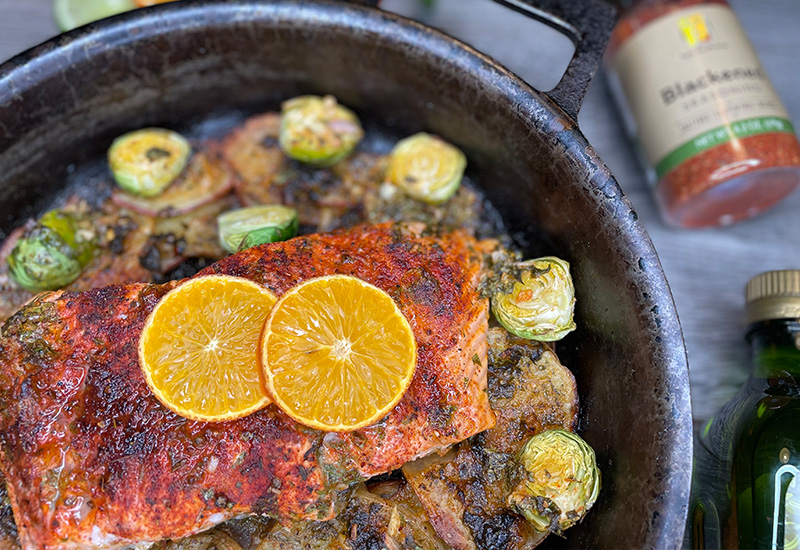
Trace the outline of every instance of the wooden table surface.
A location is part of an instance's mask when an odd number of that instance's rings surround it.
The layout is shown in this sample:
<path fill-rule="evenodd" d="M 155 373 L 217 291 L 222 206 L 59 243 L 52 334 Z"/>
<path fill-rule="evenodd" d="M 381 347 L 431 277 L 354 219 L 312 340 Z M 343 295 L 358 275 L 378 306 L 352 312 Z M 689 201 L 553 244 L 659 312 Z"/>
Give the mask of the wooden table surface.
<path fill-rule="evenodd" d="M 626 140 L 601 76 L 593 81 L 579 117 L 581 129 L 611 169 L 652 237 L 672 289 L 684 332 L 689 359 L 693 401 L 693 413 L 696 420 L 707 418 L 737 390 L 749 370 L 748 348 L 744 340 L 743 289 L 749 278 L 765 270 L 800 268 L 800 190 L 759 218 L 725 228 L 696 231 L 666 228 L 659 217 L 641 171 Z M 438 0 L 432 10 L 425 9 L 418 0 L 384 0 L 383 8 L 417 18 L 448 32 L 499 60 L 540 90 L 554 86 L 573 51 L 570 42 L 556 32 L 487 0 Z M 792 119 L 800 124 L 800 17 L 800 0 L 729 0 L 739 16 Z M 0 0 L 0 61 L 54 35 L 58 31 L 52 21 L 49 0 Z"/>

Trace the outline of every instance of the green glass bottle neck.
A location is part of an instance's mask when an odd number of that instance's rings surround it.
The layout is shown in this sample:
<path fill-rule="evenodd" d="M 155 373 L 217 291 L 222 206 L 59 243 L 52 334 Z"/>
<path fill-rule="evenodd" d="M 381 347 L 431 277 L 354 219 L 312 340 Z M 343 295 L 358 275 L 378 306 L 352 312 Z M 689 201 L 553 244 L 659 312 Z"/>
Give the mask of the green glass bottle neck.
<path fill-rule="evenodd" d="M 795 382 L 800 386 L 800 321 L 793 319 L 782 319 L 757 322 L 751 325 L 746 338 L 750 342 L 753 358 L 753 377 L 766 379 L 785 378 Z"/>

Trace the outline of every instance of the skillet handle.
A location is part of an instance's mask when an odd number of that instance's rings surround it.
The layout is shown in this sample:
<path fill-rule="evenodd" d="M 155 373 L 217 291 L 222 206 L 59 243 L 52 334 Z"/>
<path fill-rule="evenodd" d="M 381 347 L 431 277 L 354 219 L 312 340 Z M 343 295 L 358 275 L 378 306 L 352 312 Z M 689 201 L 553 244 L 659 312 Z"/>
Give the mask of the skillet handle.
<path fill-rule="evenodd" d="M 617 19 L 617 10 L 606 0 L 493 0 L 496 2 L 535 19 L 559 31 L 572 40 L 575 47 L 575 52 L 564 74 L 558 84 L 550 91 L 544 93 L 575 122 L 591 79 L 600 65 L 604 51 Z"/>

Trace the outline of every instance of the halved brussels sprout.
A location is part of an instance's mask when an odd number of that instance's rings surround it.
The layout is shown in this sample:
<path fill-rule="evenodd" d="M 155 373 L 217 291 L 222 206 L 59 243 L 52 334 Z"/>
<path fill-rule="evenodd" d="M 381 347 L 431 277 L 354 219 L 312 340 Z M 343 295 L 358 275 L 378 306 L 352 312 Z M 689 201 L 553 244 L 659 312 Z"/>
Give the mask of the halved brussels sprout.
<path fill-rule="evenodd" d="M 231 210 L 218 216 L 217 220 L 220 243 L 225 250 L 230 253 L 261 244 L 286 240 L 296 236 L 298 229 L 298 218 L 297 213 L 294 209 L 280 205 L 260 205 Z"/>
<path fill-rule="evenodd" d="M 431 204 L 441 204 L 455 194 L 461 183 L 466 165 L 466 157 L 458 148 L 435 136 L 425 133 L 419 133 L 402 140 L 396 144 L 391 153 L 387 179 L 416 199 Z"/>
<path fill-rule="evenodd" d="M 108 151 L 108 162 L 113 175 L 118 185 L 126 191 L 135 195 L 146 197 L 154 197 L 163 192 L 184 170 L 192 150 L 191 146 L 185 138 L 176 132 L 160 128 L 148 128 L 127 133 L 115 139 Z"/>
<path fill-rule="evenodd" d="M 322 97 L 308 95 L 295 98 L 283 103 L 279 140 L 279 145 L 286 155 L 296 160 L 317 166 L 330 166 L 340 161 L 349 155 L 364 135 L 359 119 L 352 111 L 338 104 L 333 96 Z"/>
<path fill-rule="evenodd" d="M 559 533 L 580 521 L 597 499 L 600 488 L 600 474 L 593 449 L 578 435 L 564 430 L 549 430 L 533 436 L 521 451 L 519 458 L 523 479 L 509 497 L 509 503 L 528 519 L 537 531 Z"/>
<path fill-rule="evenodd" d="M 94 244 L 91 238 L 81 233 L 74 218 L 66 213 L 55 210 L 47 213 L 18 240 L 8 259 L 11 276 L 20 286 L 33 293 L 61 288 L 74 281 L 91 258 L 94 248 Z"/>
<path fill-rule="evenodd" d="M 568 333 L 576 328 L 573 318 L 575 300 L 574 289 L 568 262 L 555 257 L 544 257 L 514 264 L 511 271 L 502 274 L 499 287 L 492 297 L 492 312 L 503 327 L 513 334 L 524 338 L 541 341 L 553 341 L 561 339 Z"/>

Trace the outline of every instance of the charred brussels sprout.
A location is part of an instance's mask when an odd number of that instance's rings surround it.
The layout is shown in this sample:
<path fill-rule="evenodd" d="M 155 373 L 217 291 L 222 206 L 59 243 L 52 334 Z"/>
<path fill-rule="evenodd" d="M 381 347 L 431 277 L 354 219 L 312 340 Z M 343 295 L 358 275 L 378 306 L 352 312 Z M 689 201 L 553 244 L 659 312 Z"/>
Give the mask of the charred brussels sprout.
<path fill-rule="evenodd" d="M 217 220 L 220 243 L 227 252 L 231 253 L 262 244 L 290 239 L 297 235 L 298 227 L 298 218 L 297 213 L 294 209 L 280 205 L 264 205 L 241 208 L 226 212 L 218 216 Z"/>
<path fill-rule="evenodd" d="M 358 119 L 352 111 L 338 104 L 334 96 L 300 96 L 283 103 L 279 140 L 280 147 L 286 155 L 296 160 L 316 166 L 330 166 L 340 161 L 349 155 L 365 134 Z"/>
<path fill-rule="evenodd" d="M 148 128 L 127 133 L 115 139 L 108 151 L 108 162 L 114 178 L 120 187 L 131 194 L 144 197 L 154 197 L 163 192 L 184 170 L 192 150 L 188 141 L 181 135 L 173 131 L 159 128 Z"/>
<path fill-rule="evenodd" d="M 541 532 L 549 531 L 559 533 L 580 521 L 597 499 L 600 488 L 600 474 L 593 449 L 578 435 L 564 430 L 550 430 L 533 436 L 526 444 L 518 458 L 523 479 L 509 497 L 509 503 L 530 521 L 535 529 Z"/>
<path fill-rule="evenodd" d="M 460 185 L 466 165 L 466 157 L 459 149 L 439 138 L 425 133 L 419 133 L 399 141 L 391 153 L 388 174 L 389 180 L 413 198 L 431 204 L 441 204 L 455 194 Z"/>
<path fill-rule="evenodd" d="M 524 338 L 541 341 L 553 341 L 561 339 L 568 333 L 576 328 L 573 317 L 575 299 L 574 288 L 567 262 L 555 257 L 545 257 L 514 264 L 510 271 L 502 274 L 498 289 L 492 296 L 492 311 L 497 319 L 509 332 Z"/>
<path fill-rule="evenodd" d="M 17 242 L 8 259 L 11 276 L 18 284 L 30 292 L 39 292 L 58 289 L 74 281 L 91 258 L 94 247 L 92 239 L 80 230 L 75 219 L 68 214 L 60 211 L 50 211 L 27 230 Z"/>

